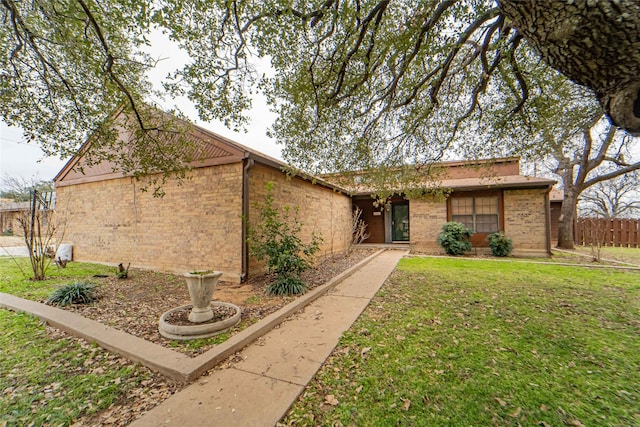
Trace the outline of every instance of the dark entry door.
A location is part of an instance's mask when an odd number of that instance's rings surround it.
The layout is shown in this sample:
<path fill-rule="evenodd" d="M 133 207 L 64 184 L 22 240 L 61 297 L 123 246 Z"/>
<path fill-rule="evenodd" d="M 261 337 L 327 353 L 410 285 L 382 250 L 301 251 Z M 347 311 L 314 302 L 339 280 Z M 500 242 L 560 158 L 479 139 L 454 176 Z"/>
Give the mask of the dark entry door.
<path fill-rule="evenodd" d="M 392 204 L 392 241 L 409 241 L 409 204 Z"/>

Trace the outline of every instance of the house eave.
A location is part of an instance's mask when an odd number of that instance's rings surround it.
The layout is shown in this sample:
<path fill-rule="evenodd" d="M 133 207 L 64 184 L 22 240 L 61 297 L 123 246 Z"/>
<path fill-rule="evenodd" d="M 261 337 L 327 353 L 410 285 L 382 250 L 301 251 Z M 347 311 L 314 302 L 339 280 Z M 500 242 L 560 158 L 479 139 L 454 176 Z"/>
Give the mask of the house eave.
<path fill-rule="evenodd" d="M 457 184 L 448 185 L 444 184 L 439 186 L 435 186 L 424 188 L 425 192 L 440 190 L 449 190 L 453 192 L 476 191 L 496 189 L 505 190 L 532 189 L 536 189 L 537 188 L 550 190 L 557 182 L 553 180 L 543 179 L 536 179 L 536 180 L 516 182 L 499 182 L 487 183 L 467 184 L 455 185 Z M 370 196 L 375 194 L 375 191 L 359 191 L 351 193 L 355 197 Z M 399 189 L 394 192 L 397 194 L 402 194 L 406 192 L 406 189 Z"/>

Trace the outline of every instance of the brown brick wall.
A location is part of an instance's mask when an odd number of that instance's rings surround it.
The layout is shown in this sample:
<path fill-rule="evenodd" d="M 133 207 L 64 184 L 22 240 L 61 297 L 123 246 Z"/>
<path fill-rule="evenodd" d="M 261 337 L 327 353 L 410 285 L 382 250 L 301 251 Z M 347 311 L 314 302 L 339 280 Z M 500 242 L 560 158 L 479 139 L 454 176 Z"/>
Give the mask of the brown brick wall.
<path fill-rule="evenodd" d="M 437 245 L 436 240 L 442 226 L 447 220 L 447 214 L 446 199 L 438 197 L 415 200 L 410 200 L 410 243 L 412 252 L 437 253 L 442 252 L 442 249 Z"/>
<path fill-rule="evenodd" d="M 532 190 L 505 190 L 503 194 L 504 202 L 504 227 L 506 235 L 512 239 L 514 247 L 514 255 L 523 256 L 547 256 L 547 240 L 545 190 L 534 189 Z M 447 221 L 447 210 L 446 199 L 433 199 L 411 200 L 410 204 L 411 248 L 413 252 L 438 253 L 444 252 L 435 242 L 443 224 Z M 475 248 L 482 253 L 487 252 L 484 248 Z"/>
<path fill-rule="evenodd" d="M 461 178 L 506 176 L 513 175 L 519 175 L 519 160 L 514 159 L 510 161 L 502 161 L 494 163 L 490 161 L 476 164 L 471 164 L 461 163 L 454 165 L 450 165 L 444 168 L 444 179 L 457 179 Z"/>
<path fill-rule="evenodd" d="M 180 185 L 172 181 L 164 184 L 165 197 L 155 199 L 151 194 L 140 192 L 140 185 L 128 177 L 57 188 L 57 212 L 67 217 L 68 222 L 65 233 L 64 242 L 73 244 L 74 259 L 81 261 L 93 261 L 107 263 L 129 263 L 133 266 L 175 272 L 183 272 L 196 269 L 213 269 L 223 271 L 227 280 L 237 281 L 241 272 L 241 249 L 242 163 L 197 169 L 192 172 L 191 178 Z"/>
<path fill-rule="evenodd" d="M 318 256 L 324 256 L 337 253 L 344 252 L 350 235 L 351 207 L 351 199 L 342 193 L 336 192 L 328 188 L 294 177 L 290 178 L 280 171 L 256 163 L 250 171 L 250 200 L 252 201 L 249 216 L 250 221 L 259 218 L 259 210 L 254 206 L 254 202 L 263 203 L 266 192 L 266 183 L 270 181 L 274 182 L 273 196 L 277 206 L 282 208 L 286 205 L 299 208 L 298 218 L 302 225 L 301 237 L 304 242 L 309 242 L 313 232 L 320 233 L 324 239 Z M 250 265 L 250 274 L 254 275 L 264 270 L 264 266 L 251 258 Z"/>
<path fill-rule="evenodd" d="M 547 219 L 546 214 L 547 208 L 545 200 L 546 189 L 533 189 L 529 190 L 504 190 L 504 211 L 505 215 L 504 228 L 505 234 L 513 240 L 514 255 L 525 256 L 547 256 Z"/>

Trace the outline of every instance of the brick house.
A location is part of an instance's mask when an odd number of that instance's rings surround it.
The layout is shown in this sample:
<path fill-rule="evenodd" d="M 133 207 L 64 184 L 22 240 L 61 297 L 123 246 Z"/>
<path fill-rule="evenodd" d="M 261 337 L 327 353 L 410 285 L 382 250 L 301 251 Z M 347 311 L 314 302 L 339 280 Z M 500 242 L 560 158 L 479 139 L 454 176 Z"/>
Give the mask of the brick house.
<path fill-rule="evenodd" d="M 449 220 L 463 223 L 475 232 L 471 239 L 473 247 L 482 251 L 488 251 L 487 235 L 502 230 L 513 242 L 515 256 L 547 256 L 551 254 L 549 193 L 555 181 L 547 179 L 520 175 L 518 158 L 499 159 L 459 162 L 444 162 L 439 165 L 443 173 L 438 185 L 448 190 L 448 195 L 426 195 L 419 197 L 403 197 L 401 191 L 383 203 L 372 203 L 371 191 L 359 190 L 352 195 L 354 204 L 362 209 L 362 219 L 368 224 L 367 231 L 370 236 L 365 243 L 409 243 L 412 252 L 424 253 L 442 252 L 436 241 L 442 225 Z"/>
<path fill-rule="evenodd" d="M 188 125 L 190 137 L 201 145 L 205 157 L 193 164 L 189 179 L 180 184 L 170 181 L 163 185 L 164 197 L 158 198 L 140 190 L 141 184 L 132 177 L 116 173 L 112 164 L 106 162 L 88 166 L 80 153 L 72 158 L 54 179 L 57 192 L 57 210 L 66 222 L 64 240 L 73 245 L 74 260 L 116 264 L 122 262 L 138 267 L 174 272 L 182 272 L 197 269 L 215 269 L 223 272 L 225 281 L 237 282 L 264 271 L 264 266 L 251 258 L 245 241 L 247 224 L 242 218 L 258 218 L 255 203 L 264 201 L 267 182 L 275 182 L 273 194 L 277 205 L 298 206 L 303 229 L 301 238 L 308 240 L 315 231 L 323 236 L 321 256 L 345 251 L 351 238 L 351 213 L 354 206 L 361 207 L 371 237 L 364 243 L 409 243 L 413 252 L 440 252 L 436 239 L 442 225 L 448 220 L 457 220 L 476 230 L 473 240 L 474 247 L 486 247 L 486 234 L 502 229 L 513 241 L 515 255 L 548 255 L 550 251 L 549 192 L 554 181 L 519 175 L 519 160 L 514 158 L 487 161 L 443 163 L 446 174 L 440 185 L 451 190 L 448 197 L 424 197 L 408 199 L 398 195 L 377 207 L 369 192 L 345 189 L 324 179 L 302 175 L 290 176 L 284 172 L 284 163 L 194 125 Z M 90 139 L 79 152 L 90 149 Z"/>
<path fill-rule="evenodd" d="M 65 241 L 73 245 L 74 260 L 116 264 L 122 262 L 133 266 L 171 272 L 183 272 L 198 269 L 215 269 L 223 272 L 223 280 L 239 283 L 252 274 L 264 271 L 264 266 L 250 258 L 245 240 L 246 223 L 242 218 L 258 218 L 254 202 L 263 202 L 267 182 L 275 182 L 273 193 L 276 205 L 299 206 L 299 219 L 303 222 L 302 239 L 309 239 L 313 231 L 323 235 L 320 255 L 344 252 L 350 238 L 351 199 L 345 190 L 322 180 L 304 176 L 291 177 L 283 172 L 285 164 L 199 127 L 190 126 L 190 134 L 203 148 L 205 157 L 193 165 L 189 178 L 180 185 L 171 180 L 163 185 L 164 196 L 159 198 L 140 190 L 141 184 L 133 178 L 113 172 L 113 165 L 105 162 L 92 166 L 83 165 L 82 155 L 72 158 L 54 179 L 57 191 L 57 211 L 66 218 Z M 88 149 L 88 141 L 80 152 Z"/>

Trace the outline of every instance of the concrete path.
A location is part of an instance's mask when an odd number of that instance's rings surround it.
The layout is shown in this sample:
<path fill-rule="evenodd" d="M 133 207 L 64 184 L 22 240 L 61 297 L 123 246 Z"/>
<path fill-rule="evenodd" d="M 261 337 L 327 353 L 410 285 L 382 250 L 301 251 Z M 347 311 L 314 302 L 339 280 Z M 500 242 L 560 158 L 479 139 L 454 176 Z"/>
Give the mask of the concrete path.
<path fill-rule="evenodd" d="M 273 426 L 286 412 L 334 349 L 343 332 L 349 328 L 366 307 L 406 251 L 390 250 L 382 253 L 327 293 L 320 297 L 291 319 L 286 321 L 240 352 L 238 362 L 226 368 L 214 370 L 185 389 L 165 401 L 131 425 L 137 427 L 149 426 L 182 425 L 205 426 Z"/>

